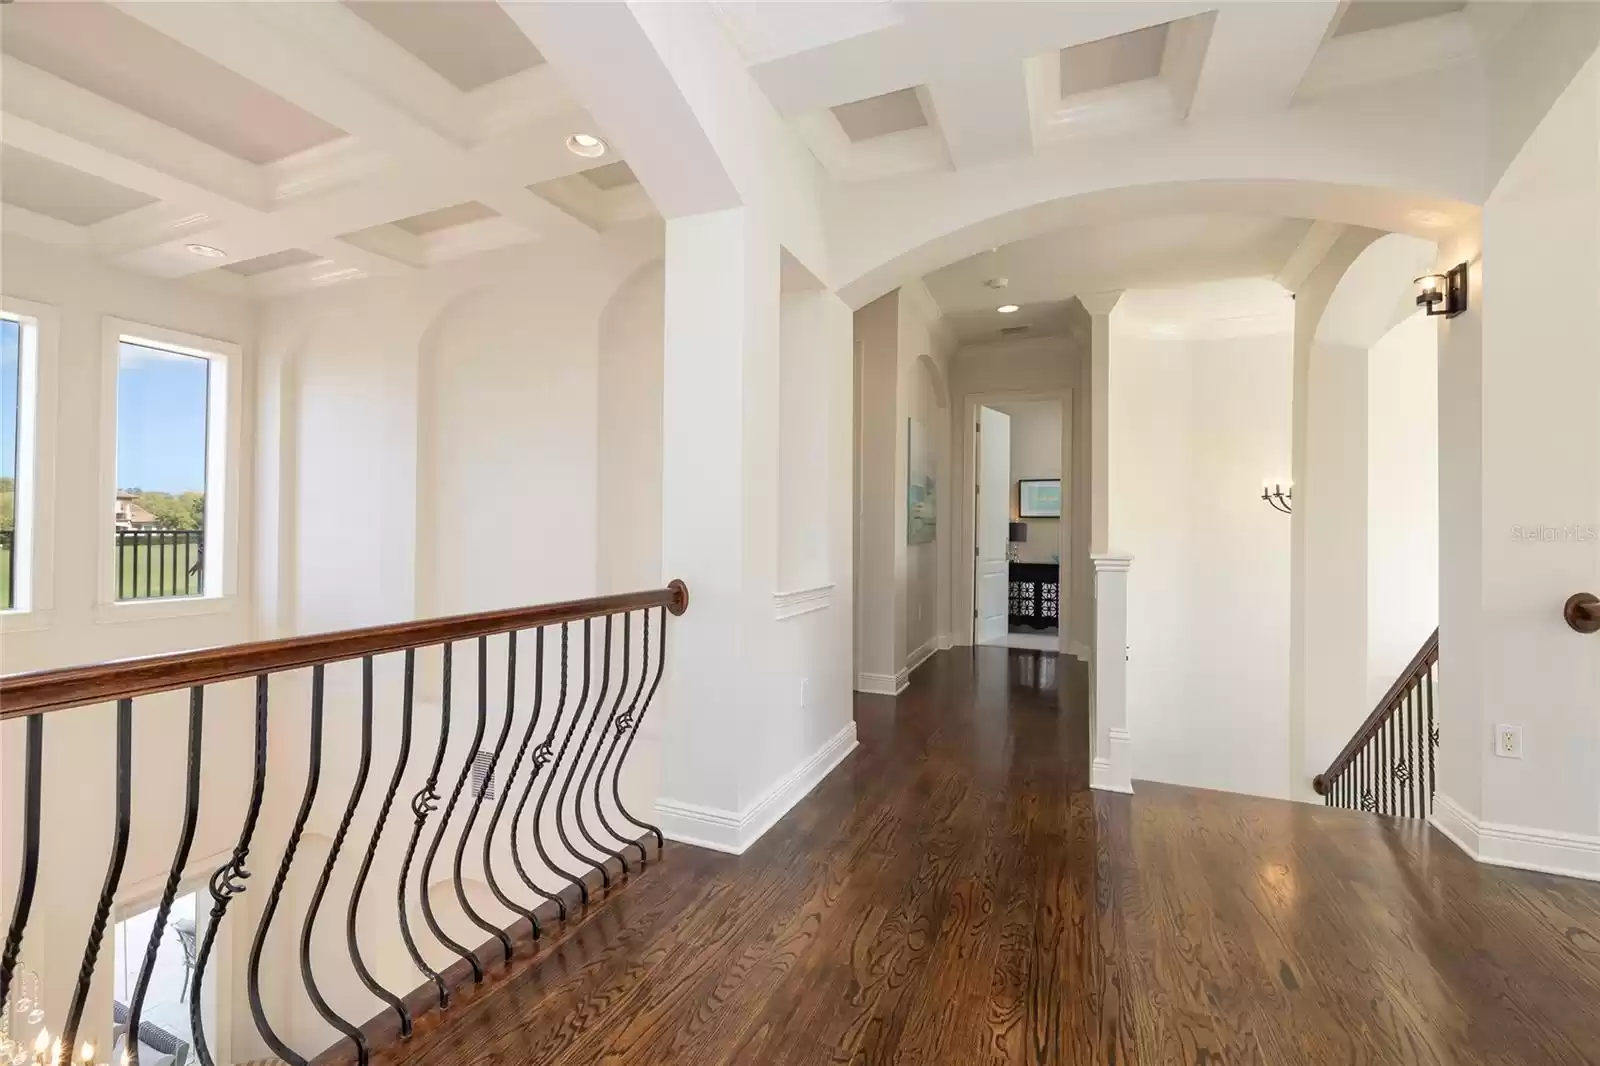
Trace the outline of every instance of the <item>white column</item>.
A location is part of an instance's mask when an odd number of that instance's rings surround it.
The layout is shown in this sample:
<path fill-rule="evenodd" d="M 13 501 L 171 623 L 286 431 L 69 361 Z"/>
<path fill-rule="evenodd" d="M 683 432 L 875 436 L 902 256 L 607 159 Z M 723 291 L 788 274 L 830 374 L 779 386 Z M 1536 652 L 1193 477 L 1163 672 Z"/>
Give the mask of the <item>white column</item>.
<path fill-rule="evenodd" d="M 1100 552 L 1092 557 L 1095 571 L 1095 641 L 1091 669 L 1091 728 L 1093 744 L 1090 784 L 1096 790 L 1132 793 L 1132 750 L 1127 718 L 1127 626 L 1128 578 L 1132 556 Z"/>
<path fill-rule="evenodd" d="M 1091 316 L 1090 409 L 1091 552 L 1107 553 L 1110 540 L 1110 515 L 1109 406 L 1111 363 L 1109 318 L 1122 293 L 1114 292 L 1079 295 L 1080 301 Z"/>

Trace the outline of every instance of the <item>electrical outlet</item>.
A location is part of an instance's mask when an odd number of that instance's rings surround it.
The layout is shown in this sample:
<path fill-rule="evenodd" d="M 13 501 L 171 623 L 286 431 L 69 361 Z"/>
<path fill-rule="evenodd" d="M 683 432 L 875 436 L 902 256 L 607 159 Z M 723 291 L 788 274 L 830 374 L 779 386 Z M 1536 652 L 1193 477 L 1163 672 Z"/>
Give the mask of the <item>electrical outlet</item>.
<path fill-rule="evenodd" d="M 1498 724 L 1495 729 L 1494 745 L 1496 755 L 1503 758 L 1521 759 L 1523 755 L 1522 740 L 1522 729 L 1521 725 L 1503 724 Z"/>
<path fill-rule="evenodd" d="M 802 711 L 808 707 L 809 691 L 809 678 L 801 678 L 799 686 L 799 704 Z"/>

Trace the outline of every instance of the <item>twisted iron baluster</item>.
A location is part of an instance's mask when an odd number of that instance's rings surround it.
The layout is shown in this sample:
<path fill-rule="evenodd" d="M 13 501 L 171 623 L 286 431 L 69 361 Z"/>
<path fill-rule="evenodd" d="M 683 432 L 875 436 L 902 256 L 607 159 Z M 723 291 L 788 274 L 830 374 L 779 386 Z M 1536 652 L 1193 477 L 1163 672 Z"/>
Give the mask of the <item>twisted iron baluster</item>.
<path fill-rule="evenodd" d="M 542 814 L 555 774 L 553 769 L 541 789 L 533 814 L 532 825 L 534 842 L 538 853 L 547 866 L 577 888 L 583 905 L 587 906 L 590 896 L 582 877 L 571 873 L 554 861 L 546 849 L 541 829 L 543 823 Z M 530 790 L 540 770 L 552 759 L 553 743 L 565 709 L 568 677 L 568 623 L 562 623 L 561 665 L 560 688 L 557 712 L 549 733 L 541 743 L 534 756 L 534 770 L 529 782 Z M 573 727 L 580 715 L 588 689 L 588 670 L 589 626 L 585 621 L 585 676 L 582 696 L 574 712 Z M 566 918 L 566 909 L 562 907 L 562 919 Z M 570 741 L 570 728 L 566 738 Z M 556 822 L 561 829 L 559 816 Z M 525 793 L 523 803 L 528 799 Z"/>
<path fill-rule="evenodd" d="M 666 624 L 666 608 L 661 608 L 661 620 L 656 671 L 647 694 L 629 733 L 617 762 L 616 771 L 612 784 L 614 799 L 621 814 L 631 823 L 653 834 L 658 842 L 658 859 L 664 847 L 664 836 L 659 828 L 632 815 L 623 803 L 620 793 L 620 776 L 628 755 L 642 725 L 643 719 L 653 700 L 664 672 L 664 661 L 667 629 Z M 647 608 L 645 623 L 645 644 L 648 651 L 649 619 Z"/>
<path fill-rule="evenodd" d="M 407 695 L 403 701 L 399 745 L 395 768 L 380 808 L 372 836 L 366 849 L 354 883 L 346 914 L 347 944 L 353 967 L 367 989 L 397 1013 L 402 1037 L 409 1037 L 414 1029 L 410 1013 L 402 999 L 381 985 L 371 973 L 361 955 L 357 934 L 357 922 L 359 903 L 409 757 L 412 716 L 408 674 Z M 367 655 L 363 662 L 363 704 L 371 705 L 373 658 Z M 412 653 L 407 651 L 408 665 Z"/>
<path fill-rule="evenodd" d="M 366 656 L 363 663 L 363 691 L 361 715 L 361 748 L 357 771 L 347 804 L 334 836 L 302 922 L 300 938 L 300 963 L 302 982 L 314 1008 L 324 1020 L 351 1040 L 356 1048 L 358 1066 L 366 1066 L 369 1056 L 367 1041 L 359 1028 L 342 1016 L 327 1003 L 316 982 L 312 961 L 312 938 L 316 920 L 336 863 L 357 809 L 370 771 L 373 715 L 371 657 Z M 356 898 L 353 894 L 347 918 L 353 919 Z M 353 941 L 354 928 L 352 920 L 347 926 L 347 938 Z"/>
<path fill-rule="evenodd" d="M 21 948 L 35 890 L 39 863 L 42 793 L 43 713 L 35 713 L 27 717 L 25 729 L 24 811 L 21 869 L 18 888 L 3 950 L 0 954 L 0 1011 L 9 1001 L 10 989 Z"/>
<path fill-rule="evenodd" d="M 307 1060 L 292 1050 L 272 1028 L 261 1001 L 259 983 L 260 962 L 267 935 L 313 804 L 319 783 L 323 727 L 324 665 L 312 667 L 312 683 L 308 771 L 300 805 L 273 883 L 268 893 L 252 944 L 247 965 L 247 992 L 252 1015 L 260 1035 L 277 1056 L 294 1066 L 306 1066 Z"/>
<path fill-rule="evenodd" d="M 647 849 L 631 835 L 617 831 L 606 817 L 601 799 L 601 789 L 613 756 L 617 753 L 624 737 L 632 731 L 641 698 L 650 675 L 649 664 L 649 608 L 641 612 L 643 628 L 638 684 L 626 710 L 614 722 L 609 746 L 595 779 L 595 805 L 607 829 L 616 838 L 625 841 L 639 850 L 641 870 L 647 863 Z M 621 763 L 620 757 L 612 774 L 613 794 L 615 798 Z"/>
<path fill-rule="evenodd" d="M 446 831 L 461 789 L 470 770 L 473 755 L 481 741 L 483 722 L 480 717 L 476 735 L 469 747 L 461 775 L 446 807 L 424 860 L 422 871 L 422 892 L 421 901 L 424 918 L 430 930 L 436 938 L 468 963 L 472 970 L 475 983 L 481 983 L 484 975 L 482 968 L 473 951 L 448 936 L 439 924 L 433 910 L 429 891 L 432 865 Z M 449 710 L 452 697 L 452 677 L 453 645 L 447 642 L 443 646 L 443 673 L 441 746 L 448 737 Z M 459 900 L 465 901 L 458 871 L 454 888 Z"/>
<path fill-rule="evenodd" d="M 511 792 L 511 788 L 526 753 L 537 730 L 541 713 L 544 651 L 544 628 L 535 631 L 535 698 L 532 716 L 506 778 L 506 787 L 502 790 L 486 831 L 487 838 L 492 838 Z M 565 905 L 559 896 L 546 892 L 535 884 L 525 870 L 520 852 L 520 841 L 517 827 L 523 807 L 537 773 L 537 768 L 533 768 L 513 815 L 509 837 L 514 866 L 524 883 L 539 896 L 557 904 L 562 920 L 566 918 Z M 533 923 L 533 937 L 538 940 L 542 932 L 536 918 Z"/>
<path fill-rule="evenodd" d="M 557 802 L 558 826 L 570 787 L 578 775 L 578 769 L 595 727 L 603 713 L 609 686 L 611 660 L 613 616 L 607 614 L 603 631 L 601 685 L 580 741 L 566 772 Z M 591 834 L 583 816 L 581 799 L 583 787 L 581 781 L 573 803 L 574 819 L 580 835 L 592 848 L 625 864 L 619 853 L 603 845 Z M 610 879 L 604 860 L 595 861 L 573 850 L 573 854 L 585 861 L 600 874 L 603 888 L 610 890 Z"/>
<path fill-rule="evenodd" d="M 614 728 L 623 702 L 627 699 L 631 660 L 631 611 L 624 613 L 622 672 L 616 698 L 583 775 L 580 779 L 576 804 L 580 806 L 592 775 L 594 783 L 593 801 L 596 814 L 604 830 L 614 839 L 622 842 L 624 848 L 631 843 L 641 851 L 641 868 L 644 861 L 644 848 L 617 831 L 612 825 L 603 808 L 600 792 L 605 766 L 618 743 L 619 735 Z M 631 872 L 625 859 L 619 852 L 612 852 L 619 860 L 625 873 Z M 600 762 L 603 749 L 605 762 Z"/>
<path fill-rule="evenodd" d="M 190 980 L 189 1015 L 195 1050 L 202 1066 L 215 1066 L 205 1035 L 201 1013 L 201 992 L 206 966 L 218 932 L 232 897 L 246 891 L 243 881 L 251 875 L 245 867 L 263 799 L 267 761 L 268 723 L 268 675 L 262 674 L 256 680 L 254 755 L 251 795 L 239 837 L 229 861 L 214 873 L 208 886 L 214 903 L 197 951 L 195 964 Z"/>
<path fill-rule="evenodd" d="M 506 908 L 525 917 L 529 921 L 535 940 L 540 936 L 539 922 L 532 908 L 524 907 L 510 899 L 500 886 L 494 872 L 491 856 L 491 850 L 498 819 L 518 767 L 521 755 L 519 750 L 502 787 L 484 834 L 482 860 L 489 889 Z M 513 631 L 507 634 L 507 684 L 503 728 L 493 752 L 485 779 L 485 787 L 492 781 L 494 772 L 512 727 L 515 695 L 517 633 Z M 486 679 L 480 671 L 480 693 Z M 526 736 L 523 743 L 525 749 L 527 741 Z"/>
<path fill-rule="evenodd" d="M 497 938 L 502 945 L 504 961 L 509 964 L 512 954 L 512 946 L 509 936 L 497 926 L 487 920 L 472 907 L 465 894 L 462 870 L 465 851 L 483 800 L 483 787 L 476 791 L 455 851 L 453 873 L 457 897 L 468 919 L 481 929 Z M 476 733 L 464 760 L 462 770 L 450 801 L 453 807 L 472 772 L 486 727 L 487 715 L 487 636 L 481 636 L 477 645 L 477 708 Z M 508 713 L 498 744 L 491 756 L 489 771 L 484 780 L 487 787 L 494 763 L 509 731 L 510 721 Z"/>
<path fill-rule="evenodd" d="M 438 993 L 438 1005 L 443 1010 L 450 1002 L 449 990 L 440 973 L 430 966 L 420 952 L 410 927 L 405 898 L 405 891 L 411 866 L 425 823 L 440 799 L 436 787 L 446 748 L 449 728 L 449 700 L 447 695 L 442 705 L 439 741 L 434 759 L 424 785 L 413 797 L 410 805 L 414 815 L 414 825 L 404 856 L 398 880 L 397 893 L 398 917 L 403 941 L 414 964 L 433 981 Z M 404 720 L 409 724 L 412 714 L 414 695 L 415 651 L 407 649 L 404 662 L 403 705 Z M 421 902 L 427 918 L 428 898 L 426 876 L 421 887 Z M 448 678 L 449 652 L 445 651 L 445 671 Z"/>
<path fill-rule="evenodd" d="M 132 700 L 126 697 L 116 703 L 116 754 L 115 825 L 112 849 L 101 892 L 91 923 L 77 981 L 63 1026 L 62 1043 L 68 1053 L 77 1046 L 76 1040 L 99 952 L 126 857 L 131 815 Z"/>
<path fill-rule="evenodd" d="M 128 1009 L 127 1031 L 136 1034 L 139 1030 L 143 1004 L 155 966 L 170 910 L 186 867 L 196 828 L 200 793 L 204 688 L 195 685 L 190 691 L 185 809 L 179 839 L 159 903 L 156 909 L 152 931 Z M 130 1066 L 139 1066 L 139 1041 L 130 1039 L 127 1043 L 127 1060 Z"/>

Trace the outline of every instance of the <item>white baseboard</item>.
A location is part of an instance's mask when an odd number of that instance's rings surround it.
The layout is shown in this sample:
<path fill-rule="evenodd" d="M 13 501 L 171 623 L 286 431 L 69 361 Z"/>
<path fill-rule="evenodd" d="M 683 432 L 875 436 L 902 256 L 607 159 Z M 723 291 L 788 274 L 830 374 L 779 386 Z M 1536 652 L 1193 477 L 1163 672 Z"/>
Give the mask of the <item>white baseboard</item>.
<path fill-rule="evenodd" d="M 931 657 L 939 648 L 938 637 L 929 639 L 924 645 L 912 652 L 908 659 L 907 665 L 903 673 L 906 678 Z"/>
<path fill-rule="evenodd" d="M 738 812 L 661 799 L 656 803 L 656 815 L 663 834 L 672 840 L 733 854 L 742 854 L 845 759 L 857 747 L 856 728 L 853 720 L 754 803 Z"/>
<path fill-rule="evenodd" d="M 946 634 L 939 637 L 937 643 L 937 647 L 939 651 L 950 650 L 954 645 L 951 635 Z"/>
<path fill-rule="evenodd" d="M 897 675 L 862 673 L 857 676 L 856 691 L 869 694 L 896 696 L 903 692 L 907 686 L 906 673 Z"/>
<path fill-rule="evenodd" d="M 1487 864 L 1600 881 L 1600 837 L 1480 821 L 1447 796 L 1439 792 L 1435 797 L 1430 823 L 1476 861 Z"/>
<path fill-rule="evenodd" d="M 1069 641 L 1067 647 L 1068 654 L 1084 662 L 1089 662 L 1091 655 L 1090 649 L 1085 643 L 1078 641 Z"/>
<path fill-rule="evenodd" d="M 1133 792 L 1131 780 L 1131 736 L 1126 729 L 1110 729 L 1108 752 L 1091 760 L 1090 789 L 1129 794 Z"/>

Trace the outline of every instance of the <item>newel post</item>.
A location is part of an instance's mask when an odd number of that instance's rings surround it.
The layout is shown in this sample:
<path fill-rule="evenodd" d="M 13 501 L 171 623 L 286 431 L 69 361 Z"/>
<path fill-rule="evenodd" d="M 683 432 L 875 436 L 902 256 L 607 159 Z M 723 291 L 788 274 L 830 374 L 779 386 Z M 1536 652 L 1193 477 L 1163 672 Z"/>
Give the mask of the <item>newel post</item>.
<path fill-rule="evenodd" d="M 1091 722 L 1092 742 L 1091 787 L 1098 790 L 1131 793 L 1132 755 L 1127 716 L 1127 588 L 1132 556 L 1107 553 L 1092 555 L 1095 573 L 1095 638 L 1091 678 Z"/>

